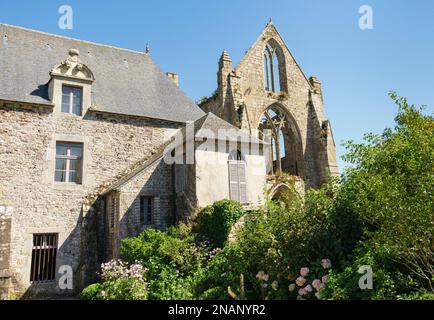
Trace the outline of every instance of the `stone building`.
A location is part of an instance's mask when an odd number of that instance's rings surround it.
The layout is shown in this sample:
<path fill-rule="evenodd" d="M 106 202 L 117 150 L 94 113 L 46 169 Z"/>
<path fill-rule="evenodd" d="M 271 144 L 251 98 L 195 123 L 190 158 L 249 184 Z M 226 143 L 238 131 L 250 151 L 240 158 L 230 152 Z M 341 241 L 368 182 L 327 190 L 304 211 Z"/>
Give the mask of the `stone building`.
<path fill-rule="evenodd" d="M 282 187 L 272 181 L 282 171 L 296 177 L 302 188 L 319 186 L 331 174 L 337 174 L 334 144 L 330 125 L 324 115 L 321 87 L 317 78 L 306 79 L 271 22 L 237 67 L 233 69 L 228 55 L 225 51 L 219 62 L 217 93 L 198 106 L 178 88 L 178 74 L 161 72 L 148 54 L 0 24 L 0 296 L 5 299 L 11 294 L 24 297 L 74 295 L 85 285 L 95 280 L 96 272 L 100 263 L 118 256 L 120 239 L 136 235 L 149 226 L 164 230 L 168 225 L 187 218 L 193 210 L 226 198 L 237 200 L 250 209 L 263 205 L 268 189 L 273 196 Z M 61 284 L 72 283 L 72 289 Z M 67 278 L 71 270 L 72 282 Z"/>
<path fill-rule="evenodd" d="M 307 78 L 271 20 L 262 33 L 248 50 L 237 66 L 233 68 L 231 59 L 226 49 L 222 54 L 218 63 L 217 88 L 211 97 L 202 99 L 199 105 L 205 112 L 211 112 L 251 135 L 264 138 L 265 133 L 272 144 L 268 157 L 267 173 L 272 175 L 281 172 L 286 172 L 298 178 L 299 182 L 307 187 L 317 187 L 327 180 L 330 175 L 338 175 L 335 146 L 330 123 L 325 116 L 321 83 L 315 76 Z"/>

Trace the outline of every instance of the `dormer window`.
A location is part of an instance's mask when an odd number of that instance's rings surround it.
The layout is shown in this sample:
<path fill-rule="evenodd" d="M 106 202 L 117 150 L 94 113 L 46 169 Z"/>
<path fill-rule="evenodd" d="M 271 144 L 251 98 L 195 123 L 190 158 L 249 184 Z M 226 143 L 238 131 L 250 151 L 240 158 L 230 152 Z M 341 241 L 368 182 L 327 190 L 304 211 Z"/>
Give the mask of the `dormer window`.
<path fill-rule="evenodd" d="M 54 112 L 59 115 L 71 114 L 70 115 L 82 116 L 86 114 L 92 103 L 92 99 L 91 95 L 92 89 L 92 85 L 95 80 L 93 73 L 84 63 L 80 57 L 79 51 L 75 49 L 71 49 L 66 60 L 55 66 L 50 72 L 51 80 L 49 83 L 49 96 L 56 107 Z"/>
<path fill-rule="evenodd" d="M 62 105 L 61 110 L 63 113 L 67 113 L 76 115 L 81 116 L 82 112 L 82 88 L 63 85 L 62 88 Z"/>

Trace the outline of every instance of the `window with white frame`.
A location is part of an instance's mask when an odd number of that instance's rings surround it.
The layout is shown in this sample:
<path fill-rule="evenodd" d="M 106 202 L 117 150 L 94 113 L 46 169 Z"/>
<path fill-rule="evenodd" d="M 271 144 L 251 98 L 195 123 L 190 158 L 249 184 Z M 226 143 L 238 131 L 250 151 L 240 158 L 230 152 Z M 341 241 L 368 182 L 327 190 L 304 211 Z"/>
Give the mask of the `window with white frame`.
<path fill-rule="evenodd" d="M 82 113 L 82 89 L 83 88 L 64 85 L 62 87 L 62 102 L 61 111 L 64 113 L 74 114 L 80 116 Z"/>
<path fill-rule="evenodd" d="M 56 153 L 55 176 L 55 181 L 60 182 L 66 182 L 80 184 L 82 183 L 82 172 L 83 150 L 83 143 L 56 142 Z"/>
<path fill-rule="evenodd" d="M 246 162 L 240 150 L 233 150 L 229 155 L 228 168 L 229 166 L 229 174 L 230 196 L 230 200 L 238 201 L 243 204 L 248 204 L 247 193 L 246 168 Z"/>

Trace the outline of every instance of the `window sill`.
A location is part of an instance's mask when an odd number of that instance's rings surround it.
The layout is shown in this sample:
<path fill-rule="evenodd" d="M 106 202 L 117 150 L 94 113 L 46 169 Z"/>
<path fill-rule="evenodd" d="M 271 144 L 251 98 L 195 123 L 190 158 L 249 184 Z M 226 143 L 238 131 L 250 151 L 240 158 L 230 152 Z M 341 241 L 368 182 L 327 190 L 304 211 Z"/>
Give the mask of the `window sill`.
<path fill-rule="evenodd" d="M 78 115 L 69 113 L 61 112 L 59 113 L 59 117 L 65 120 L 81 120 L 83 117 L 83 115 Z"/>
<path fill-rule="evenodd" d="M 53 184 L 53 188 L 57 190 L 80 190 L 83 188 L 83 184 L 72 183 L 62 182 L 54 182 Z"/>

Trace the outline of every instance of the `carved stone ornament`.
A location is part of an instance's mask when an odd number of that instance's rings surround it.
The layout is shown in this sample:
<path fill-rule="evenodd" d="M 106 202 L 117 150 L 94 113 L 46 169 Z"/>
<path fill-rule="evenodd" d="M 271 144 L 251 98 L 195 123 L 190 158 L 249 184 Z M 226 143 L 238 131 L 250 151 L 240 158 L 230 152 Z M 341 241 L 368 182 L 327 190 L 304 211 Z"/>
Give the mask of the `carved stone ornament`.
<path fill-rule="evenodd" d="M 52 69 L 50 73 L 51 76 L 58 76 L 71 78 L 85 80 L 93 82 L 95 79 L 91 70 L 83 63 L 79 57 L 79 51 L 76 49 L 70 49 L 69 52 L 69 57 L 64 61 Z"/>

